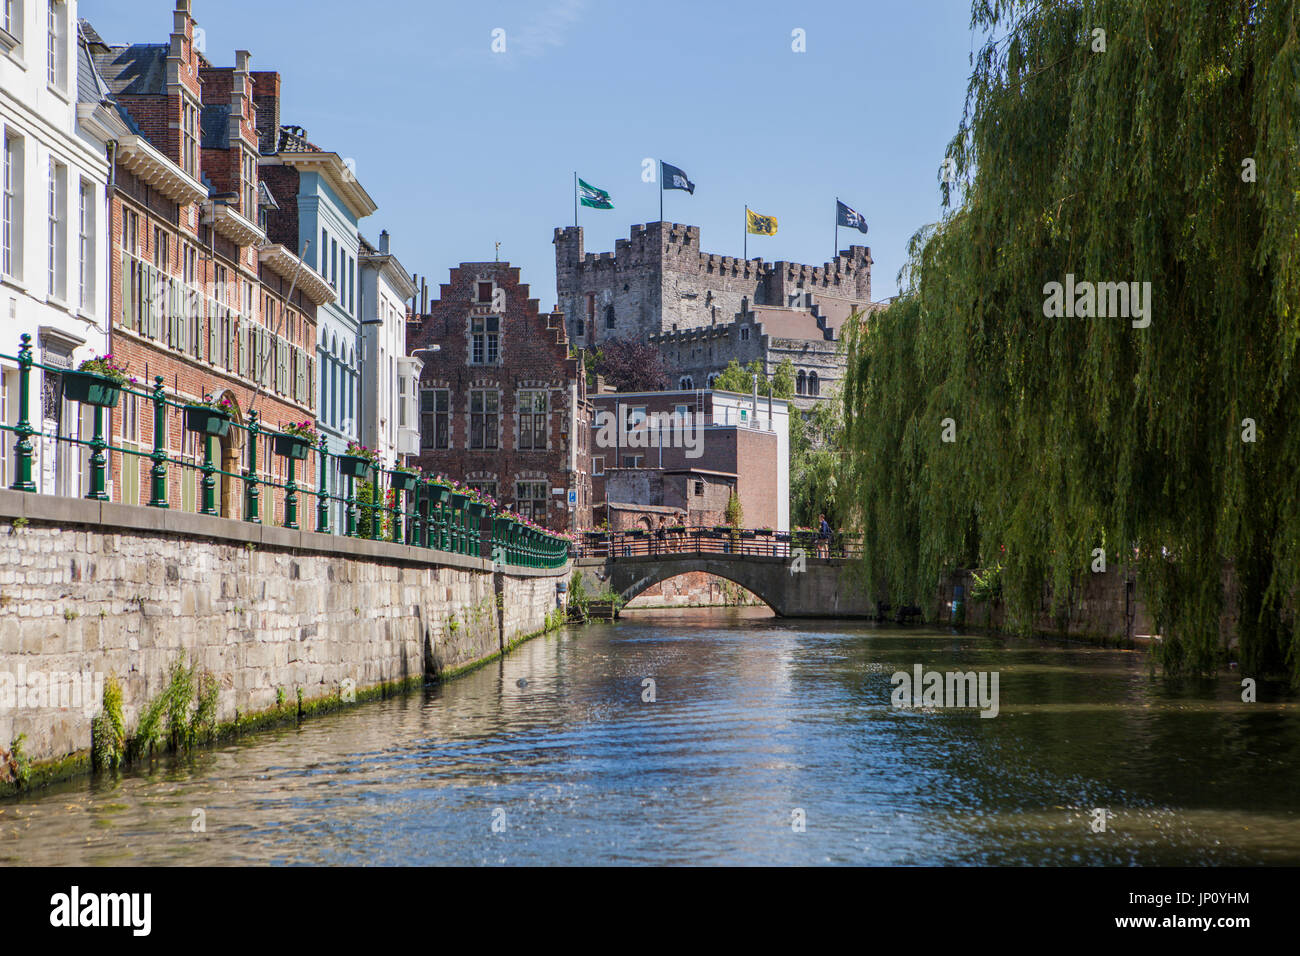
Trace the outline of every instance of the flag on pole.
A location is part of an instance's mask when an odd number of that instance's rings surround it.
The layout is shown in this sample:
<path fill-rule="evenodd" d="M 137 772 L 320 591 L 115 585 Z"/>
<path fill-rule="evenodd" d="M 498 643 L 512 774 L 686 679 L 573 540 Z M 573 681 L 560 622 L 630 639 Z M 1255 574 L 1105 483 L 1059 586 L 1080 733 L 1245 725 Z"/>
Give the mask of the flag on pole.
<path fill-rule="evenodd" d="M 747 233 L 770 236 L 777 234 L 777 218 L 759 215 L 746 207 L 747 223 Z"/>
<path fill-rule="evenodd" d="M 693 195 L 695 184 L 691 182 L 683 170 L 661 160 L 662 172 L 662 189 L 677 189 L 684 190 Z"/>
<path fill-rule="evenodd" d="M 594 187 L 579 178 L 579 193 L 581 205 L 597 209 L 614 209 L 609 193 L 604 190 Z"/>
<path fill-rule="evenodd" d="M 864 216 L 837 199 L 837 225 L 856 228 L 862 233 L 867 233 L 868 229 Z"/>

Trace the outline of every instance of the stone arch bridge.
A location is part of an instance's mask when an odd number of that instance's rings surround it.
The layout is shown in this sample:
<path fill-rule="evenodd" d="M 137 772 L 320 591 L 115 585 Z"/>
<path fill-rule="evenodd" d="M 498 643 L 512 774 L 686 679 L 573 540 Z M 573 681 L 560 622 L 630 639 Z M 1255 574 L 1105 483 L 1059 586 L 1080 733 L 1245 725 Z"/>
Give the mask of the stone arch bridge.
<path fill-rule="evenodd" d="M 724 578 L 750 591 L 782 617 L 876 617 L 877 610 L 854 572 L 856 547 L 838 536 L 826 543 L 810 537 L 806 542 L 768 539 L 689 529 L 683 533 L 670 533 L 663 536 L 618 534 L 587 537 L 575 563 L 589 595 L 612 590 L 626 602 L 660 582 L 689 572 L 702 572 Z"/>

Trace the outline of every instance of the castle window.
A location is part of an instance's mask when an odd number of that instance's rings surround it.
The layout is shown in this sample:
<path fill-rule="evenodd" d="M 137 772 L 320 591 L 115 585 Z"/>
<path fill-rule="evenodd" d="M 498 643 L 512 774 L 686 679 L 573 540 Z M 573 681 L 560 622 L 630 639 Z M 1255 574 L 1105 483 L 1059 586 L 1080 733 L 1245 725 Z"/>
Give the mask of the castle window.
<path fill-rule="evenodd" d="M 535 521 L 545 521 L 547 509 L 547 481 L 518 481 L 516 485 L 516 507 L 520 515 Z"/>
<path fill-rule="evenodd" d="M 486 364 L 493 365 L 497 364 L 499 357 L 499 324 L 500 320 L 498 316 L 471 317 L 471 364 L 480 365 Z"/>
<path fill-rule="evenodd" d="M 797 375 L 796 389 L 797 395 L 803 395 L 807 394 L 807 377 L 804 370 L 800 370 Z"/>
<path fill-rule="evenodd" d="M 493 286 L 492 282 L 477 282 L 478 291 L 477 296 L 479 303 L 491 303 Z"/>
<path fill-rule="evenodd" d="M 421 435 L 423 448 L 449 449 L 449 389 L 422 389 L 420 398 L 421 404 Z"/>
<path fill-rule="evenodd" d="M 520 392 L 519 442 L 518 447 L 524 450 L 545 450 L 547 446 L 547 392 L 542 390 Z"/>
<path fill-rule="evenodd" d="M 615 311 L 612 304 L 607 307 L 605 313 L 606 328 L 611 330 L 615 328 Z"/>
<path fill-rule="evenodd" d="M 747 341 L 750 337 L 750 328 L 742 328 L 740 331 L 740 337 L 742 341 Z"/>
<path fill-rule="evenodd" d="M 581 318 L 577 318 L 575 321 L 575 338 L 583 338 L 585 335 L 585 321 Z"/>
<path fill-rule="evenodd" d="M 679 388 L 683 390 L 690 390 L 694 388 L 692 376 L 684 376 L 680 379 Z"/>
<path fill-rule="evenodd" d="M 471 427 L 470 449 L 496 449 L 498 445 L 499 396 L 496 390 L 472 390 L 470 394 Z"/>
<path fill-rule="evenodd" d="M 817 373 L 814 371 L 810 371 L 808 378 L 808 394 L 812 396 L 819 396 L 819 381 Z"/>

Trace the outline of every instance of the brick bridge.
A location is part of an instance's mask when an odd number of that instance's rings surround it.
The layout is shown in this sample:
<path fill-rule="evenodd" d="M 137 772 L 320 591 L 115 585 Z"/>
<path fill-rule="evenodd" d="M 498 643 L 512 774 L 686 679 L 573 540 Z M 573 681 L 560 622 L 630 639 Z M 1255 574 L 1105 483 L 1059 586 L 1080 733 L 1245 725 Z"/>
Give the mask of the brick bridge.
<path fill-rule="evenodd" d="M 729 580 L 756 595 L 778 615 L 786 617 L 875 617 L 877 612 L 854 572 L 857 542 L 837 535 L 824 542 L 815 536 L 783 535 L 751 530 L 734 532 L 693 528 L 657 536 L 650 533 L 587 534 L 574 566 L 581 572 L 588 594 L 614 591 L 627 603 L 646 589 L 672 577 L 691 572 L 703 572 Z"/>

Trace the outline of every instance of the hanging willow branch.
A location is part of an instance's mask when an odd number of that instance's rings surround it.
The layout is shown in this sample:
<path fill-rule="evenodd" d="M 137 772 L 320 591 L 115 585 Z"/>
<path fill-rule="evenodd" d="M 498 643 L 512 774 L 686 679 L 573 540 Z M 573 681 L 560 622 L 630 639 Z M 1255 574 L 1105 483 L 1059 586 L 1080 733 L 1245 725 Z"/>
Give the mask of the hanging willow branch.
<path fill-rule="evenodd" d="M 1089 570 L 1094 548 L 1104 548 L 1109 566 L 1136 569 L 1160 630 L 1167 669 L 1210 673 L 1225 660 L 1220 615 L 1234 607 L 1243 674 L 1287 671 L 1300 683 L 1300 638 L 1294 615 L 1300 570 L 1300 402 L 1294 370 L 1300 333 L 1300 55 L 1297 0 L 1041 0 L 975 0 L 971 26 L 989 39 L 976 56 L 963 117 L 949 149 L 966 189 L 943 221 L 914 238 L 899 300 L 852 332 L 845 385 L 845 440 L 855 462 L 850 482 L 867 538 L 865 568 L 874 589 L 900 603 L 927 599 L 947 568 L 999 566 L 1009 620 L 1028 626 L 1048 591 L 1062 602 Z M 1136 329 L 1128 317 L 1045 317 L 1046 283 L 1081 282 L 1151 283 L 1150 326 Z M 955 422 L 956 442 L 940 440 L 947 418 Z M 1105 53 L 1093 50 L 1096 29 L 1105 30 Z"/>

